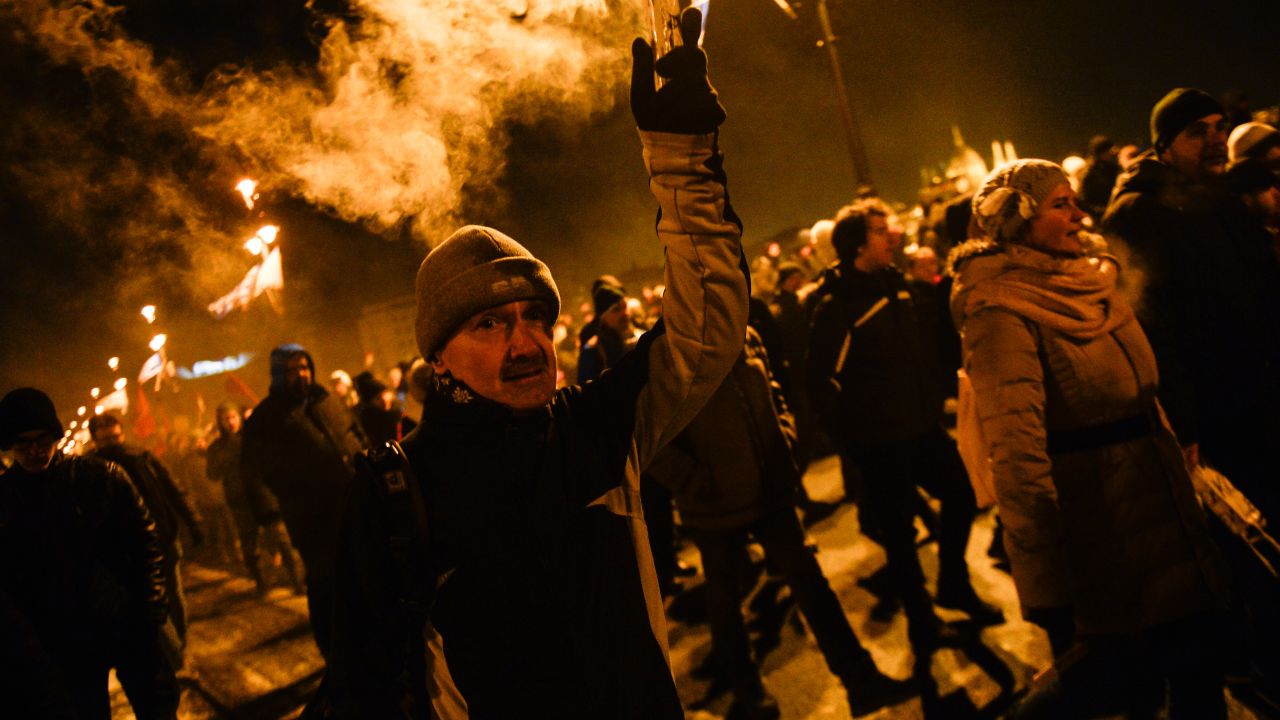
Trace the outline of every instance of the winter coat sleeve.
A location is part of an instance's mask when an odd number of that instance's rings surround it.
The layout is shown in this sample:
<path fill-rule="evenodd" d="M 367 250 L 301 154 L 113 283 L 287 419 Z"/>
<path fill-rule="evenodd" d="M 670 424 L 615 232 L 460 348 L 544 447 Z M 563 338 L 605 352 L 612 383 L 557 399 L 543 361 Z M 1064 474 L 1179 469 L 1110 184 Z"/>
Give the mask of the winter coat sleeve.
<path fill-rule="evenodd" d="M 175 511 L 194 539 L 202 537 L 198 516 L 189 502 L 186 494 L 183 489 L 179 486 L 166 466 L 152 454 L 146 453 L 145 460 L 149 469 L 158 482 L 167 502 Z"/>
<path fill-rule="evenodd" d="M 656 230 L 664 245 L 666 258 L 662 321 L 665 329 L 648 348 L 648 378 L 637 399 L 632 454 L 628 461 L 636 470 L 645 468 L 653 456 L 688 424 L 719 386 L 741 352 L 748 312 L 747 274 L 740 243 L 741 225 L 730 206 L 716 135 L 685 135 L 640 131 L 651 190 L 660 206 Z"/>
<path fill-rule="evenodd" d="M 995 488 L 1015 585 L 1022 605 L 1031 609 L 1072 605 L 1062 520 L 1047 450 L 1044 379 L 1036 332 L 1026 320 L 1005 310 L 991 309 L 978 312 L 964 321 L 963 336 L 966 370 L 972 382 L 979 419 L 985 436 L 989 439 Z"/>
<path fill-rule="evenodd" d="M 1140 278 L 1143 285 L 1141 301 L 1135 304 L 1135 310 L 1155 354 L 1160 378 L 1159 398 L 1180 443 L 1185 446 L 1197 442 L 1199 432 L 1194 397 L 1195 388 L 1189 343 L 1195 342 L 1187 327 L 1188 320 L 1193 317 L 1191 305 L 1194 294 L 1187 281 L 1199 269 L 1183 265 L 1185 261 L 1196 256 L 1176 212 L 1157 203 L 1153 197 L 1129 193 L 1116 199 L 1105 218 L 1104 227 L 1108 234 L 1119 238 L 1132 253 L 1129 276 Z"/>
<path fill-rule="evenodd" d="M 107 512 L 104 536 L 116 544 L 119 560 L 128 565 L 119 569 L 120 575 L 114 579 L 125 588 L 129 605 L 124 611 L 132 615 L 141 616 L 158 626 L 163 623 L 167 613 L 168 600 L 166 596 L 163 568 L 163 556 L 154 522 L 141 495 L 137 491 L 123 469 L 112 462 L 104 467 Z"/>
<path fill-rule="evenodd" d="M 397 584 L 400 573 L 394 564 L 388 534 L 385 501 L 378 496 L 374 479 L 359 472 L 348 494 L 341 527 L 337 562 L 339 582 L 335 597 L 333 647 L 328 663 L 338 718 L 417 719 L 431 717 L 427 697 L 423 633 L 426 615 L 409 612 L 398 601 L 405 595 Z"/>

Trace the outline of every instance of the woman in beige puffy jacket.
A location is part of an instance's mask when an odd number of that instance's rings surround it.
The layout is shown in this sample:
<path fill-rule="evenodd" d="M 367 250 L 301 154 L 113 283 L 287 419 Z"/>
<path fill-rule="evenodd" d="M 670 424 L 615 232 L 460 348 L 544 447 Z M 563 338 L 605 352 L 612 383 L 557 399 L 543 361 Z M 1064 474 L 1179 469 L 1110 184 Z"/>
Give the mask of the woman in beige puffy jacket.
<path fill-rule="evenodd" d="M 981 429 L 989 444 L 991 469 L 1015 585 L 1026 617 L 1047 629 L 1058 662 L 1073 642 L 1081 646 L 1070 655 L 1084 658 L 1062 675 L 1061 696 L 1052 701 L 1053 717 L 1087 717 L 1096 712 L 1139 712 L 1161 702 L 1168 682 L 1171 717 L 1225 718 L 1220 653 L 1214 651 L 1218 612 L 1226 605 L 1227 585 L 1221 560 L 1210 539 L 1182 454 L 1155 399 L 1158 379 L 1152 350 L 1127 301 L 1117 292 L 1119 262 L 1095 250 L 1101 241 L 1082 233 L 1082 214 L 1062 168 L 1044 160 L 1020 160 L 994 170 L 973 200 L 974 217 L 983 237 L 971 239 L 952 252 L 952 312 L 963 339 L 964 360 Z"/>

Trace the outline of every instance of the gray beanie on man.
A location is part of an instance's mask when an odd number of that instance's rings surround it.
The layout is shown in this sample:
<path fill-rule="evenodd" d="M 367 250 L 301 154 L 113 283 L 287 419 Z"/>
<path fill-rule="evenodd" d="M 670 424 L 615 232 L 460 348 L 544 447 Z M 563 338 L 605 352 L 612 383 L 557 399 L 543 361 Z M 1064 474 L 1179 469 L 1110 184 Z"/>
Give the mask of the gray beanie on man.
<path fill-rule="evenodd" d="M 548 268 L 519 243 L 495 229 L 469 224 L 461 228 L 427 254 L 418 271 L 416 282 L 417 311 L 415 332 L 418 348 L 424 358 L 429 358 L 441 348 L 463 322 L 482 310 L 515 301 L 539 299 L 547 302 L 553 318 L 559 314 L 560 295 Z"/>

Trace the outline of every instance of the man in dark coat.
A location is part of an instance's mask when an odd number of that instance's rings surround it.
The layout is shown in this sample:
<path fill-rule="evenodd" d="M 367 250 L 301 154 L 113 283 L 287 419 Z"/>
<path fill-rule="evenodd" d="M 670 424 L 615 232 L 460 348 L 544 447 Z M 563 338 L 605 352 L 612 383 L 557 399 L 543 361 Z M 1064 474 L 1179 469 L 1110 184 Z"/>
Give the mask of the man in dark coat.
<path fill-rule="evenodd" d="M 50 399 L 38 389 L 20 388 L 0 399 L 0 449 L 13 451 L 15 464 L 0 476 L 0 678 L 0 692 L 5 710 L 15 718 L 55 718 L 109 720 L 111 713 L 107 685 L 109 669 L 114 665 L 135 713 L 140 719 L 175 718 L 179 696 L 173 668 L 161 649 L 161 634 L 167 611 L 160 549 L 154 524 L 140 495 L 119 466 L 98 458 L 65 456 L 56 446 L 64 432 Z"/>
<path fill-rule="evenodd" d="M 856 637 L 812 550 L 808 547 L 795 507 L 801 475 L 794 459 L 794 424 L 779 385 L 773 380 L 761 337 L 749 328 L 742 354 L 718 390 L 684 431 L 655 458 L 649 473 L 673 492 L 685 527 L 700 551 L 706 579 L 705 592 L 714 653 L 735 697 L 728 716 L 756 720 L 780 717 L 777 704 L 765 687 L 752 653 L 742 613 L 738 571 L 750 539 L 762 544 L 768 560 L 787 583 L 831 670 L 844 684 L 854 716 L 904 700 L 913 694 L 912 685 L 885 677 Z"/>
<path fill-rule="evenodd" d="M 279 553 L 293 588 L 300 594 L 303 590 L 302 580 L 284 530 L 275 498 L 259 484 L 248 485 L 244 482 L 241 471 L 241 457 L 243 413 L 239 405 L 228 402 L 219 405 L 216 411 L 218 436 L 209 446 L 206 453 L 206 475 L 211 481 L 222 485 L 227 504 L 236 527 L 243 562 L 260 595 L 265 595 L 268 589 L 259 564 L 258 539 L 261 532 L 269 553 Z"/>
<path fill-rule="evenodd" d="M 1118 158 L 1118 152 L 1110 138 L 1100 135 L 1091 139 L 1089 146 L 1089 155 L 1082 179 L 1078 198 L 1080 207 L 1092 217 L 1095 222 L 1100 222 L 1106 210 L 1121 169 Z"/>
<path fill-rule="evenodd" d="M 242 434 L 241 473 L 247 487 L 266 487 L 277 499 L 290 539 L 303 560 L 311 628 L 320 652 L 328 657 L 333 603 L 336 545 L 343 501 L 352 477 L 354 455 L 365 447 L 364 436 L 345 404 L 314 382 L 315 366 L 310 354 L 298 344 L 288 344 L 275 348 L 270 355 L 271 386 L 267 397 L 258 404 L 246 422 Z"/>
<path fill-rule="evenodd" d="M 183 556 L 183 548 L 179 536 L 179 522 L 186 527 L 195 545 L 203 544 L 203 534 L 200 523 L 185 494 L 164 464 L 150 452 L 138 447 L 126 444 L 123 424 L 119 416 L 109 412 L 93 416 L 89 422 L 89 429 L 95 445 L 94 455 L 115 463 L 123 468 L 144 500 L 155 523 L 161 550 L 164 555 L 164 570 L 170 617 L 180 640 L 185 643 L 187 624 L 185 600 L 178 564 Z"/>
<path fill-rule="evenodd" d="M 896 241 L 887 228 L 887 209 L 877 200 L 843 208 L 837 216 L 832 238 L 839 262 L 828 275 L 814 314 L 808 363 L 809 392 L 828 435 L 854 460 L 864 476 L 859 517 L 874 530 L 886 553 L 889 573 L 908 618 L 910 640 L 919 660 L 932 654 L 944 629 L 933 610 L 916 550 L 914 520 L 920 486 L 940 501 L 938 605 L 966 610 L 975 620 L 994 622 L 1000 613 L 979 599 L 971 587 L 965 554 L 977 503 L 955 445 L 942 428 L 944 389 L 937 361 L 937 321 L 917 316 L 916 303 L 903 276 L 892 264 Z"/>
<path fill-rule="evenodd" d="M 1280 462 L 1273 446 L 1280 433 L 1280 277 L 1266 230 L 1249 215 L 1241 200 L 1231 195 L 1224 180 L 1228 152 L 1224 111 L 1215 99 L 1201 91 L 1182 88 L 1172 91 L 1153 108 L 1151 122 L 1153 146 L 1119 182 L 1104 221 L 1104 230 L 1132 252 L 1131 267 L 1143 283 L 1141 299 L 1134 307 L 1154 350 L 1160 375 L 1160 400 L 1192 466 L 1205 462 L 1222 471 L 1272 520 L 1280 516 Z"/>
<path fill-rule="evenodd" d="M 661 207 L 658 229 L 668 263 L 662 322 L 595 382 L 556 390 L 557 363 L 551 332 L 561 301 L 549 269 L 509 236 L 479 225 L 461 228 L 429 253 L 418 271 L 416 336 L 420 352 L 435 370 L 421 425 L 403 444 L 416 479 L 384 474 L 359 478 L 348 509 L 341 547 L 342 582 L 332 667 L 337 706 L 346 717 L 426 718 L 430 693 L 424 683 L 423 626 L 429 621 L 440 634 L 449 672 L 472 718 L 633 718 L 637 720 L 677 720 L 684 717 L 667 658 L 665 621 L 639 500 L 639 476 L 656 452 L 691 420 L 732 366 L 745 335 L 747 287 L 740 246 L 741 227 L 728 204 L 715 131 L 724 116 L 705 77 L 705 56 L 697 45 L 700 14 L 687 10 L 682 25 L 685 43 L 657 64 L 669 81 L 655 94 L 652 50 L 640 40 L 634 47 L 633 103 L 653 192 Z M 419 515 L 412 536 L 396 531 L 404 515 Z"/>

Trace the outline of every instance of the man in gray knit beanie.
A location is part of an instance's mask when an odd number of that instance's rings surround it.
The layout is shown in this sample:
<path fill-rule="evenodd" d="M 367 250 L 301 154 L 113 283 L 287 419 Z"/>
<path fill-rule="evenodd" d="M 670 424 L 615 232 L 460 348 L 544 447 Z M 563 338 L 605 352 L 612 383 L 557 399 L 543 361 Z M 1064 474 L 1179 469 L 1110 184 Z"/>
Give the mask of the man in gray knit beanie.
<path fill-rule="evenodd" d="M 415 324 L 416 341 L 422 354 L 438 376 L 452 377 L 483 397 L 522 410 L 538 408 L 547 402 L 556 386 L 556 358 L 549 331 L 559 313 L 560 295 L 548 268 L 516 241 L 492 228 L 469 224 L 457 231 L 428 254 L 419 268 L 416 283 L 418 313 Z M 472 329 L 472 325 L 510 323 L 515 342 L 495 357 L 489 350 L 491 340 L 507 341 L 483 326 Z M 450 342 L 456 334 L 462 338 L 458 343 Z"/>

